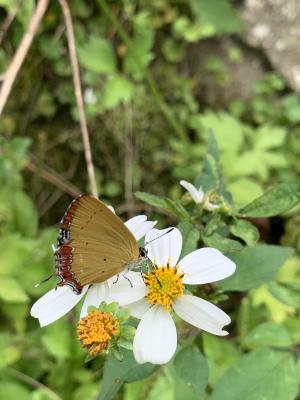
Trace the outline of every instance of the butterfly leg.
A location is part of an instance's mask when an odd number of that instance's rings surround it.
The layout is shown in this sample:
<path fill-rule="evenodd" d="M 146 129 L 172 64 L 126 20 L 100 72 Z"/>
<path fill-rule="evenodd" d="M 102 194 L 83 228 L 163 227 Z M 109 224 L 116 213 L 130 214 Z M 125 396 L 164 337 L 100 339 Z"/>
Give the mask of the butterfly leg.
<path fill-rule="evenodd" d="M 118 282 L 120 274 L 118 274 L 116 280 L 112 283 L 115 284 Z"/>
<path fill-rule="evenodd" d="M 133 285 L 130 279 L 124 274 L 121 275 L 130 283 L 131 288 L 133 288 Z"/>

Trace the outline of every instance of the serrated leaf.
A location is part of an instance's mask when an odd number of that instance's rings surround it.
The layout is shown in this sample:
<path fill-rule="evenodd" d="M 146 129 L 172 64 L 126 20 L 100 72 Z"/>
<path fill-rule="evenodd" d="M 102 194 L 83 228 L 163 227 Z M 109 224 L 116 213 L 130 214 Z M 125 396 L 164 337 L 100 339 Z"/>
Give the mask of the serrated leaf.
<path fill-rule="evenodd" d="M 116 75 L 109 78 L 106 84 L 103 94 L 103 98 L 102 98 L 105 109 L 111 109 L 122 103 L 125 104 L 131 100 L 133 93 L 134 88 L 131 82 L 125 78 L 119 75 Z"/>
<path fill-rule="evenodd" d="M 276 186 L 272 188 L 265 193 L 261 196 L 240 210 L 239 209 L 239 214 L 245 217 L 268 217 L 278 215 L 290 209 L 299 203 L 300 199 L 300 184 L 297 182 L 287 182 Z"/>
<path fill-rule="evenodd" d="M 207 154 L 205 158 L 203 163 L 203 167 L 202 171 L 195 181 L 195 187 L 200 188 L 205 192 L 216 190 L 219 195 L 223 196 L 225 200 L 229 203 L 231 203 L 231 195 L 227 192 L 224 181 L 220 162 L 220 158 L 218 146 L 214 133 L 210 128 L 207 144 Z"/>
<path fill-rule="evenodd" d="M 238 220 L 233 222 L 230 226 L 230 230 L 233 235 L 243 240 L 248 246 L 252 246 L 258 241 L 259 237 L 259 232 L 257 228 L 253 224 L 248 221 L 244 220 Z"/>
<path fill-rule="evenodd" d="M 91 71 L 99 73 L 112 73 L 116 72 L 116 62 L 115 55 L 112 48 L 110 43 L 106 39 L 93 35 L 91 35 L 86 43 L 78 47 L 78 54 L 80 63 L 86 68 Z"/>
<path fill-rule="evenodd" d="M 154 32 L 150 25 L 149 16 L 147 12 L 141 12 L 134 17 L 133 24 L 133 28 L 134 32 L 133 37 L 130 41 L 124 61 L 124 69 L 125 71 L 134 75 L 139 75 L 144 72 L 144 68 L 148 65 L 152 58 L 151 49 L 153 45 L 154 39 Z"/>
<path fill-rule="evenodd" d="M 231 277 L 219 282 L 219 286 L 225 290 L 244 291 L 257 287 L 273 279 L 279 269 L 293 252 L 292 248 L 270 245 L 256 245 L 258 246 L 244 248 L 243 250 L 238 253 L 229 254 L 228 257 L 236 263 L 237 267 L 236 272 Z"/>
<path fill-rule="evenodd" d="M 298 377 L 293 357 L 290 353 L 275 351 L 265 348 L 261 348 L 251 353 L 242 356 L 234 366 L 227 371 L 217 383 L 210 398 L 212 400 L 239 400 L 243 399 L 252 400 L 264 399 L 281 400 L 290 400 L 295 398 L 298 390 Z"/>

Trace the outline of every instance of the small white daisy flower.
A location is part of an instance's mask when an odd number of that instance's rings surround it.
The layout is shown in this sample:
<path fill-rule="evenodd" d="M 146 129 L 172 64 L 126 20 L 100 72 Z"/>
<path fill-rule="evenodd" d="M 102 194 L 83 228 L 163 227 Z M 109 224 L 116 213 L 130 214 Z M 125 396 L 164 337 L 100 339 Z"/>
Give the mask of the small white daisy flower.
<path fill-rule="evenodd" d="M 205 198 L 205 194 L 201 187 L 198 189 L 191 183 L 187 181 L 181 179 L 180 183 L 190 194 L 195 203 L 198 204 L 204 203 L 204 207 L 208 210 L 210 211 L 216 209 L 220 207 L 220 205 L 217 205 L 210 202 Z"/>
<path fill-rule="evenodd" d="M 81 293 L 79 295 L 74 293 L 70 287 L 66 286 L 59 287 L 52 289 L 35 302 L 30 311 L 31 315 L 39 320 L 41 327 L 48 325 L 60 318 L 70 311 L 85 296 L 80 316 L 81 319 L 87 314 L 88 306 L 93 306 L 98 307 L 102 301 L 106 301 L 108 298 L 109 286 L 118 278 L 114 277 L 102 283 L 84 286 Z M 139 240 L 156 225 L 156 221 L 147 221 L 147 217 L 144 215 L 138 215 L 128 220 L 125 224 L 135 237 L 137 241 Z M 112 207 L 109 208 L 113 211 Z"/>
<path fill-rule="evenodd" d="M 198 284 L 204 284 L 218 281 L 228 277 L 235 272 L 236 266 L 234 262 L 229 259 L 216 249 L 212 248 L 203 248 L 192 252 L 179 261 L 182 245 L 182 237 L 180 231 L 174 228 L 171 232 L 147 245 L 148 255 L 153 264 L 153 270 L 144 277 L 144 281 L 139 273 L 131 271 L 127 276 L 131 280 L 132 285 L 122 280 L 111 286 L 110 293 L 111 300 L 117 301 L 121 305 L 130 307 L 133 316 L 141 319 L 136 332 L 133 346 L 135 359 L 139 363 L 165 364 L 170 360 L 176 351 L 177 343 L 177 336 L 176 327 L 171 315 L 172 311 L 191 325 L 216 335 L 223 336 L 229 334 L 222 328 L 231 321 L 228 315 L 220 309 L 206 300 L 185 293 L 185 284 L 193 285 Z M 146 236 L 146 243 L 162 235 L 166 230 L 153 229 Z"/>

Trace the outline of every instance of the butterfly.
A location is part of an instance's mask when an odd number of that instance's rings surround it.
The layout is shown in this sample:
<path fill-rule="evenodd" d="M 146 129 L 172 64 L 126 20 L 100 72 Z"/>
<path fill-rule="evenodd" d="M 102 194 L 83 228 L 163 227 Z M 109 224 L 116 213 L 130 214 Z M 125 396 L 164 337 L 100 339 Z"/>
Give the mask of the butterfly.
<path fill-rule="evenodd" d="M 58 239 L 58 245 L 55 251 L 55 274 L 60 280 L 58 286 L 69 285 L 76 294 L 80 294 L 83 287 L 88 284 L 100 283 L 123 271 L 125 268 L 138 264 L 139 259 L 146 257 L 146 252 L 144 248 L 139 248 L 137 241 L 133 235 L 119 217 L 112 212 L 105 204 L 96 198 L 90 195 L 82 194 L 70 204 L 61 221 Z"/>

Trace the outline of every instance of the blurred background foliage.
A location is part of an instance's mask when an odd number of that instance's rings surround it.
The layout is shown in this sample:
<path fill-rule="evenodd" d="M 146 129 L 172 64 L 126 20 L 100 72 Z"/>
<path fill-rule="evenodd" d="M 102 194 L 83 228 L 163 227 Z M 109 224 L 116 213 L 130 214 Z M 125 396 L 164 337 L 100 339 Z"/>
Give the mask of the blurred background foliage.
<path fill-rule="evenodd" d="M 257 197 L 276 182 L 298 180 L 300 175 L 300 98 L 262 53 L 251 48 L 243 40 L 245 25 L 238 12 L 244 1 L 214 0 L 164 1 L 120 0 L 112 2 L 73 0 L 70 4 L 74 26 L 86 110 L 100 198 L 116 207 L 123 219 L 142 212 L 159 219 L 160 225 L 177 223 L 176 218 L 161 214 L 135 197 L 133 192 L 142 191 L 177 199 L 183 194 L 179 179 L 193 180 L 199 175 L 206 153 L 209 129 L 215 131 L 225 180 L 236 204 L 241 207 Z M 85 353 L 78 344 L 74 331 L 78 315 L 73 314 L 41 330 L 29 313 L 31 303 L 53 286 L 53 281 L 36 288 L 34 284 L 53 271 L 51 244 L 56 242 L 57 224 L 73 196 L 89 190 L 62 13 L 58 3 L 54 1 L 50 5 L 12 91 L 0 124 L 0 311 L 1 315 L 0 350 L 0 398 L 8 400 L 97 399 L 104 361 L 101 357 L 85 365 Z M 249 385 L 258 391 L 248 397 L 259 400 L 261 387 L 279 379 L 282 383 L 268 399 L 294 399 L 298 381 L 289 381 L 296 372 L 287 355 L 299 352 L 300 336 L 299 310 L 300 306 L 300 227 L 299 207 L 279 217 L 253 219 L 264 242 L 294 247 L 294 254 L 286 262 L 274 280 L 260 282 L 234 293 L 226 303 L 226 312 L 234 311 L 230 338 L 225 340 L 203 333 L 195 339 L 206 359 L 194 348 L 176 356 L 174 363 L 162 368 L 148 379 L 124 385 L 116 398 L 131 400 L 159 398 L 163 400 L 204 398 L 205 378 L 200 374 L 197 385 L 188 390 L 178 376 L 189 383 L 187 364 L 207 372 L 209 399 L 240 399 L 238 389 L 233 390 L 239 371 L 251 377 Z M 1 31 L 0 70 L 4 73 L 27 27 L 35 6 L 35 1 L 0 0 L 1 27 L 14 14 L 7 31 Z M 259 76 L 239 75 L 249 61 L 249 54 L 262 65 Z M 258 365 L 267 378 L 258 382 L 254 370 Z M 188 333 L 182 326 L 180 341 L 188 343 Z M 275 353 L 273 347 L 283 350 Z"/>

